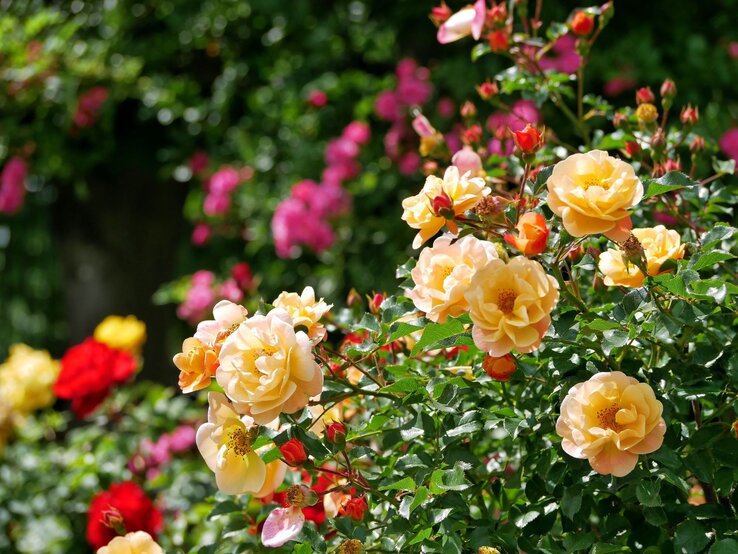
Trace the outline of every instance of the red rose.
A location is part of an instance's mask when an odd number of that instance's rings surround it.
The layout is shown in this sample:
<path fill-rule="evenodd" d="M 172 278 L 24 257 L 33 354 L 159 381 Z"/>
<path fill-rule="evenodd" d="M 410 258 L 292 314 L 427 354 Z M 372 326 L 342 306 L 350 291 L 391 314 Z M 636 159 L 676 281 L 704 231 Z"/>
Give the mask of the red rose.
<path fill-rule="evenodd" d="M 346 428 L 344 424 L 340 422 L 334 422 L 326 427 L 325 433 L 326 437 L 329 442 L 334 443 L 341 445 L 345 444 L 346 436 L 347 432 Z"/>
<path fill-rule="evenodd" d="M 89 337 L 84 342 L 69 349 L 62 358 L 60 374 L 54 386 L 54 392 L 57 397 L 72 400 L 72 410 L 80 419 L 92 413 L 108 395 L 112 387 L 127 380 L 136 370 L 136 360 L 130 353 L 112 348 Z"/>
<path fill-rule="evenodd" d="M 121 522 L 126 532 L 145 531 L 155 538 L 157 533 L 161 531 L 163 524 L 163 518 L 161 513 L 140 487 L 133 482 L 129 481 L 110 485 L 109 490 L 98 493 L 92 500 L 89 507 L 86 537 L 92 548 L 96 550 L 108 544 L 118 533 L 105 523 L 106 519 L 110 523 L 112 512 L 116 523 Z"/>
<path fill-rule="evenodd" d="M 296 466 L 301 464 L 307 460 L 307 455 L 303 445 L 297 438 L 293 438 L 279 447 L 280 452 L 281 452 L 286 463 L 292 466 Z"/>
<path fill-rule="evenodd" d="M 343 512 L 355 521 L 359 521 L 363 520 L 365 513 L 368 508 L 366 501 L 361 497 L 359 498 L 353 498 L 347 502 L 343 508 Z"/>

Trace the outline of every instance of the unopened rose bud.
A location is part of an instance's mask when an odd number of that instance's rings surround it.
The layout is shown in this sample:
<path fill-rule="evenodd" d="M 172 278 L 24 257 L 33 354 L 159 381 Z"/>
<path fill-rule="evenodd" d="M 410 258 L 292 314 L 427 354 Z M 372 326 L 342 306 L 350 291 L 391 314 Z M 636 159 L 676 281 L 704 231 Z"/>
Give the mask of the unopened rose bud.
<path fill-rule="evenodd" d="M 375 314 L 379 313 L 380 307 L 385 298 L 383 294 L 379 293 L 375 293 L 373 297 L 370 300 L 369 305 L 369 309 L 371 313 Z"/>
<path fill-rule="evenodd" d="M 482 137 L 483 130 L 479 124 L 474 124 L 464 130 L 461 137 L 464 144 L 475 144 L 479 143 Z"/>
<path fill-rule="evenodd" d="M 126 530 L 123 517 L 121 513 L 117 508 L 111 506 L 101 513 L 101 521 L 103 525 L 115 531 L 119 535 L 126 535 Z"/>
<path fill-rule="evenodd" d="M 433 214 L 438 217 L 443 217 L 447 219 L 453 219 L 455 216 L 453 209 L 453 200 L 444 192 L 443 192 L 432 199 L 431 204 Z"/>
<path fill-rule="evenodd" d="M 542 133 L 536 128 L 528 124 L 522 131 L 512 131 L 514 142 L 522 154 L 532 154 L 540 150 L 544 143 L 544 138 Z"/>
<path fill-rule="evenodd" d="M 703 137 L 699 136 L 695 136 L 695 137 L 690 144 L 690 151 L 694 153 L 704 150 L 705 146 L 705 142 Z"/>
<path fill-rule="evenodd" d="M 318 502 L 319 498 L 316 492 L 304 485 L 291 485 L 286 492 L 286 501 L 289 506 L 300 508 L 314 505 Z"/>
<path fill-rule="evenodd" d="M 606 21 L 610 19 L 614 14 L 614 5 L 613 1 L 608 1 L 600 7 L 600 17 Z"/>
<path fill-rule="evenodd" d="M 487 101 L 494 97 L 499 93 L 499 89 L 498 85 L 494 82 L 487 81 L 475 87 L 479 95 L 483 100 Z"/>
<path fill-rule="evenodd" d="M 574 34 L 581 37 L 590 35 L 594 29 L 595 24 L 595 20 L 593 15 L 581 10 L 575 13 L 570 23 L 570 28 Z"/>
<path fill-rule="evenodd" d="M 343 512 L 350 517 L 353 521 L 360 521 L 364 519 L 365 513 L 369 507 L 363 497 L 359 497 L 357 498 L 351 498 L 346 504 L 343 508 Z"/>
<path fill-rule="evenodd" d="M 437 132 L 426 117 L 422 114 L 418 114 L 413 118 L 412 122 L 412 126 L 416 133 L 421 137 L 425 137 L 434 135 Z"/>
<path fill-rule="evenodd" d="M 430 18 L 435 26 L 439 27 L 441 25 L 450 18 L 453 13 L 451 9 L 447 6 L 445 2 L 442 2 L 440 6 L 435 7 L 431 9 Z"/>
<path fill-rule="evenodd" d="M 483 358 L 482 366 L 485 372 L 492 378 L 497 381 L 503 382 L 508 381 L 510 377 L 517 369 L 517 363 L 514 357 L 510 353 L 500 357 L 495 357 L 488 354 Z"/>
<path fill-rule="evenodd" d="M 655 105 L 648 103 L 641 103 L 638 107 L 636 111 L 636 116 L 638 120 L 644 123 L 649 124 L 655 122 L 658 118 L 658 111 Z"/>
<path fill-rule="evenodd" d="M 491 51 L 496 53 L 508 51 L 509 47 L 509 35 L 507 31 L 503 30 L 496 30 L 491 32 L 487 36 L 487 38 Z"/>
<path fill-rule="evenodd" d="M 623 258 L 626 262 L 634 265 L 645 274 L 647 273 L 646 264 L 645 252 L 642 245 L 635 235 L 631 233 L 626 241 L 622 245 Z"/>
<path fill-rule="evenodd" d="M 642 87 L 637 90 L 635 94 L 636 103 L 639 105 L 646 103 L 649 104 L 653 104 L 655 101 L 655 96 L 650 87 Z"/>
<path fill-rule="evenodd" d="M 439 168 L 438 163 L 432 160 L 429 160 L 424 162 L 422 169 L 424 175 L 427 176 L 431 175 L 435 175 Z"/>
<path fill-rule="evenodd" d="M 478 112 L 474 104 L 470 101 L 466 101 L 460 108 L 460 115 L 464 118 L 472 118 L 476 116 Z"/>
<path fill-rule="evenodd" d="M 625 145 L 625 152 L 628 157 L 632 158 L 641 152 L 641 148 L 639 144 L 635 141 L 628 141 Z"/>
<path fill-rule="evenodd" d="M 362 297 L 354 287 L 349 292 L 347 296 L 346 303 L 348 307 L 359 306 L 363 303 Z"/>
<path fill-rule="evenodd" d="M 673 98 L 677 93 L 677 89 L 674 81 L 670 79 L 666 79 L 662 84 L 660 90 L 660 94 L 662 98 Z"/>
<path fill-rule="evenodd" d="M 478 554 L 500 554 L 500 551 L 496 548 L 488 546 L 483 546 L 478 548 L 477 553 Z"/>
<path fill-rule="evenodd" d="M 506 22 L 507 18 L 507 10 L 506 5 L 503 1 L 502 3 L 493 5 L 487 12 L 486 16 L 486 20 L 487 24 L 491 27 L 499 26 L 503 26 Z"/>
<path fill-rule="evenodd" d="M 682 109 L 680 117 L 681 120 L 684 125 L 693 125 L 697 123 L 699 119 L 699 108 L 688 105 Z"/>
<path fill-rule="evenodd" d="M 667 159 L 662 165 L 664 173 L 667 173 L 673 171 L 681 171 L 681 164 L 679 160 Z"/>
<path fill-rule="evenodd" d="M 654 133 L 651 139 L 651 147 L 655 149 L 662 149 L 666 142 L 666 138 L 665 134 L 663 130 L 659 128 Z"/>
<path fill-rule="evenodd" d="M 471 172 L 471 176 L 474 177 L 478 175 L 482 170 L 482 159 L 470 146 L 466 146 L 454 154 L 452 158 L 452 164 L 458 168 L 460 174 L 463 175 L 467 172 Z"/>
<path fill-rule="evenodd" d="M 333 422 L 326 427 L 325 435 L 328 441 L 335 444 L 341 446 L 345 444 L 347 431 L 345 425 L 340 422 Z"/>
<path fill-rule="evenodd" d="M 300 465 L 306 461 L 308 457 L 303 444 L 296 438 L 292 438 L 287 442 L 280 446 L 279 449 L 286 463 L 292 466 L 296 466 Z"/>
<path fill-rule="evenodd" d="M 625 124 L 626 123 L 628 118 L 627 117 L 624 113 L 618 112 L 616 114 L 615 112 L 613 119 L 613 123 L 614 127 L 618 128 Z"/>
<path fill-rule="evenodd" d="M 356 539 L 350 539 L 345 541 L 340 545 L 339 550 L 339 554 L 363 554 L 364 550 L 363 544 L 360 540 Z"/>

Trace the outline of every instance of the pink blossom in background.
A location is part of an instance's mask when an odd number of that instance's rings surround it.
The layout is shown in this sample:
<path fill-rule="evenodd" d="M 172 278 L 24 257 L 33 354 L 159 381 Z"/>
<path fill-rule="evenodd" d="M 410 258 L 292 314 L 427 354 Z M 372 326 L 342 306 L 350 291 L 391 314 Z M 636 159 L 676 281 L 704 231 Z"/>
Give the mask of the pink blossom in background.
<path fill-rule="evenodd" d="M 175 455 L 189 451 L 195 446 L 196 438 L 196 432 L 194 427 L 190 425 L 181 425 L 171 432 L 163 434 L 155 442 L 150 439 L 146 438 L 141 441 L 137 453 L 128 461 L 128 469 L 135 474 L 145 473 L 147 479 L 153 479 L 161 473 L 161 467 L 169 463 Z"/>
<path fill-rule="evenodd" d="M 294 255 L 298 246 L 302 244 L 307 246 L 317 253 L 321 253 L 332 246 L 335 239 L 332 229 L 328 223 L 310 211 L 309 207 L 299 199 L 289 196 L 278 205 L 273 217 L 271 225 L 277 254 L 281 257 L 286 258 Z"/>
<path fill-rule="evenodd" d="M 528 124 L 536 126 L 540 123 L 540 112 L 533 101 L 521 99 L 515 102 L 512 106 L 511 113 L 508 120 L 508 127 L 513 131 L 520 131 Z"/>
<path fill-rule="evenodd" d="M 231 199 L 229 195 L 223 194 L 219 194 L 210 192 L 206 196 L 203 205 L 203 210 L 205 214 L 213 216 L 223 215 L 229 211 L 231 203 Z"/>
<path fill-rule="evenodd" d="M 431 136 L 436 133 L 435 129 L 424 115 L 418 114 L 412 121 L 412 126 L 416 133 L 421 137 Z"/>
<path fill-rule="evenodd" d="M 399 62 L 396 72 L 398 79 L 398 84 L 396 90 L 397 101 L 402 105 L 409 106 L 423 104 L 428 101 L 432 92 L 432 86 L 428 81 L 430 77 L 430 73 L 428 69 L 423 67 L 418 67 L 416 62 L 408 57 Z"/>
<path fill-rule="evenodd" d="M 410 175 L 416 172 L 420 168 L 421 164 L 421 157 L 417 152 L 411 151 L 402 155 L 398 163 L 398 167 L 400 172 L 405 175 Z"/>
<path fill-rule="evenodd" d="M 230 195 L 238 186 L 241 182 L 240 171 L 230 166 L 223 166 L 212 175 L 209 180 L 209 191 L 214 194 L 221 195 Z"/>
<path fill-rule="evenodd" d="M 401 144 L 405 135 L 407 134 L 407 127 L 403 122 L 399 121 L 392 125 L 385 135 L 384 139 L 385 153 L 391 159 L 396 160 L 399 156 L 401 148 Z"/>
<path fill-rule="evenodd" d="M 738 161 L 738 128 L 734 128 L 725 132 L 721 137 L 719 141 L 719 145 L 722 151 L 729 157 L 737 161 Z"/>
<path fill-rule="evenodd" d="M 457 151 L 464 147 L 460 137 L 460 133 L 463 132 L 463 128 L 459 127 L 454 132 L 448 133 L 444 135 L 444 140 L 447 146 L 450 151 Z"/>
<path fill-rule="evenodd" d="M 653 217 L 656 222 L 665 225 L 672 226 L 678 224 L 678 220 L 671 215 L 662 211 L 658 210 L 653 212 Z"/>
<path fill-rule="evenodd" d="M 207 155 L 204 151 L 196 151 L 190 158 L 188 161 L 188 165 L 193 174 L 196 175 L 204 171 L 207 167 L 209 160 Z"/>
<path fill-rule="evenodd" d="M 512 139 L 502 139 L 494 138 L 489 141 L 488 145 L 488 149 L 491 154 L 493 154 L 504 157 L 512 155 L 514 152 L 514 144 Z"/>
<path fill-rule="evenodd" d="M 516 131 L 520 131 L 528 124 L 536 126 L 541 122 L 540 112 L 533 101 L 521 99 L 513 104 L 509 113 L 503 112 L 496 112 L 490 115 L 486 123 L 488 129 L 494 136 L 488 145 L 488 149 L 491 154 L 502 156 L 510 156 L 514 151 L 514 143 L 510 139 L 509 130 Z"/>
<path fill-rule="evenodd" d="M 191 275 L 191 281 L 193 285 L 204 286 L 208 286 L 212 285 L 215 281 L 215 275 L 213 272 L 205 270 L 200 270 Z"/>
<path fill-rule="evenodd" d="M 729 56 L 734 59 L 738 59 L 738 42 L 730 42 L 727 48 Z"/>
<path fill-rule="evenodd" d="M 345 138 L 339 138 L 329 141 L 325 151 L 325 161 L 330 166 L 344 164 L 353 161 L 359 152 L 359 147 L 357 143 Z"/>
<path fill-rule="evenodd" d="M 191 278 L 191 285 L 182 304 L 177 307 L 177 314 L 179 318 L 189 322 L 193 325 L 204 319 L 216 301 L 216 296 L 212 286 L 215 279 L 215 275 L 209 271 L 202 270 L 195 273 Z"/>
<path fill-rule="evenodd" d="M 464 174 L 467 172 L 471 172 L 474 177 L 482 168 L 482 161 L 479 155 L 469 146 L 465 146 L 465 147 L 457 151 L 452 158 L 452 164 L 458 168 L 460 174 Z"/>
<path fill-rule="evenodd" d="M 353 121 L 345 127 L 342 134 L 342 137 L 353 142 L 358 145 L 364 145 L 368 143 L 371 137 L 371 131 L 369 125 L 364 122 L 358 121 Z"/>
<path fill-rule="evenodd" d="M 25 161 L 18 157 L 13 157 L 7 162 L 0 175 L 0 213 L 12 214 L 18 211 L 23 205 L 26 191 L 25 186 L 25 181 L 27 174 L 27 165 Z"/>
<path fill-rule="evenodd" d="M 103 106 L 107 99 L 109 94 L 107 88 L 99 86 L 90 89 L 83 93 L 79 98 L 78 103 L 73 119 L 74 125 L 78 128 L 85 128 L 90 127 L 96 123 L 98 119 Z"/>
<path fill-rule="evenodd" d="M 314 90 L 309 93 L 308 98 L 308 103 L 313 107 L 317 108 L 321 108 L 327 105 L 328 101 L 328 96 L 324 91 L 320 90 Z"/>
<path fill-rule="evenodd" d="M 196 246 L 202 246 L 208 242 L 211 236 L 211 230 L 210 226 L 205 223 L 197 223 L 194 228 L 191 239 L 192 244 Z"/>
<path fill-rule="evenodd" d="M 252 289 L 255 284 L 253 275 L 250 267 L 247 262 L 238 262 L 231 269 L 231 276 L 243 291 L 248 291 Z"/>
<path fill-rule="evenodd" d="M 196 440 L 196 431 L 194 427 L 190 425 L 180 425 L 168 435 L 170 451 L 174 453 L 181 453 L 190 450 L 195 446 Z"/>
<path fill-rule="evenodd" d="M 235 303 L 241 302 L 245 296 L 235 279 L 229 278 L 220 285 L 219 292 L 219 297 L 224 300 L 228 300 Z"/>
<path fill-rule="evenodd" d="M 576 38 L 570 34 L 566 34 L 558 39 L 550 51 L 541 58 L 538 63 L 542 70 L 553 70 L 570 74 L 576 73 L 582 62 L 581 58 L 576 51 Z"/>
<path fill-rule="evenodd" d="M 387 90 L 380 93 L 375 100 L 375 111 L 380 118 L 387 121 L 394 121 L 402 116 L 395 92 Z"/>
<path fill-rule="evenodd" d="M 613 97 L 636 88 L 637 84 L 636 80 L 630 77 L 620 76 L 621 77 L 616 77 L 606 82 L 603 88 L 603 91 L 606 96 Z"/>
<path fill-rule="evenodd" d="M 445 97 L 439 99 L 436 108 L 438 113 L 441 117 L 446 119 L 450 118 L 454 115 L 455 111 L 455 104 L 453 100 L 449 98 Z"/>

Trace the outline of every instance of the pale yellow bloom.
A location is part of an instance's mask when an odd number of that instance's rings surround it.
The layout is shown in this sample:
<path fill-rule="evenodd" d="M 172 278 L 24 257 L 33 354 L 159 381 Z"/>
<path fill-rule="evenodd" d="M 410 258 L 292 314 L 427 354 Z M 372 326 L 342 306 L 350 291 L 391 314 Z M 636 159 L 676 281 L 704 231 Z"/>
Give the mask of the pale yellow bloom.
<path fill-rule="evenodd" d="M 290 315 L 296 328 L 303 327 L 307 330 L 308 336 L 312 339 L 319 341 L 325 337 L 326 331 L 325 327 L 319 323 L 320 319 L 329 311 L 332 305 L 326 304 L 322 298 L 316 302 L 315 293 L 313 288 L 308 286 L 303 291 L 301 295 L 294 293 L 282 292 L 273 303 L 273 307 L 283 309 Z"/>
<path fill-rule="evenodd" d="M 199 450 L 209 468 L 215 473 L 217 487 L 225 494 L 259 493 L 265 485 L 267 474 L 266 465 L 252 446 L 258 432 L 258 428 L 251 417 L 237 413 L 224 394 L 211 392 L 208 396 L 209 405 L 208 422 L 200 426 L 197 432 L 196 441 Z"/>
<path fill-rule="evenodd" d="M 53 360 L 47 351 L 35 350 L 24 344 L 15 344 L 10 347 L 9 356 L 0 367 L 0 402 L 6 405 L 9 412 L 14 417 L 23 416 L 52 404 L 54 400 L 53 387 L 60 370 L 60 365 L 58 361 Z"/>
<path fill-rule="evenodd" d="M 641 228 L 633 229 L 632 233 L 642 245 L 646 259 L 647 273 L 653 277 L 659 274 L 664 263 L 669 260 L 678 260 L 684 257 L 685 245 L 681 243 L 679 234 L 673 230 L 667 230 L 662 224 L 652 228 Z M 621 249 L 609 249 L 600 255 L 598 264 L 600 270 L 605 275 L 604 283 L 609 286 L 639 287 L 643 285 L 645 277 L 639 268 L 625 260 Z"/>
<path fill-rule="evenodd" d="M 490 261 L 484 268 L 476 272 L 465 295 L 470 307 L 470 316 L 473 323 L 472 336 L 477 347 L 496 357 L 503 356 L 514 349 L 525 354 L 538 348 L 550 324 L 550 313 L 557 303 L 559 295 L 558 285 L 554 277 L 547 275 L 540 264 L 523 256 L 511 258 L 508 264 L 499 259 Z"/>
<path fill-rule="evenodd" d="M 610 474 L 620 477 L 627 475 L 635 468 L 639 454 L 648 454 L 660 448 L 666 428 L 662 415 L 662 404 L 657 400 L 651 387 L 619 371 L 597 373 L 587 381 L 576 385 L 570 389 L 561 406 L 561 414 L 557 421 L 556 430 L 561 437 L 564 451 L 575 458 L 587 459 L 594 470 L 602 474 Z"/>
<path fill-rule="evenodd" d="M 552 211 L 561 218 L 565 229 L 573 236 L 578 237 L 595 234 L 603 234 L 612 240 L 621 241 L 626 239 L 632 226 L 628 209 L 639 203 L 643 195 L 643 186 L 631 165 L 623 161 L 608 155 L 606 151 L 595 150 L 582 154 L 574 154 L 555 165 L 552 173 L 547 182 L 548 194 L 548 204 Z"/>
<path fill-rule="evenodd" d="M 422 189 L 419 194 L 404 199 L 402 205 L 404 212 L 401 218 L 406 221 L 410 227 L 419 230 L 412 244 L 413 248 L 417 248 L 442 229 L 447 220 L 441 215 L 434 213 L 433 200 L 437 197 L 446 197 L 450 200 L 453 213 L 458 216 L 475 206 L 481 199 L 490 193 L 490 188 L 486 186 L 483 178 L 469 178 L 469 171 L 460 177 L 458 169 L 454 165 L 447 167 L 443 180 L 433 175 L 428 176 Z"/>
<path fill-rule="evenodd" d="M 107 545 L 98 549 L 96 554 L 164 554 L 163 549 L 153 539 L 149 534 L 143 531 L 139 531 L 113 538 Z"/>
<path fill-rule="evenodd" d="M 266 464 L 266 470 L 264 484 L 260 489 L 252 495 L 257 498 L 263 498 L 273 494 L 276 489 L 283 483 L 288 466 L 280 459 L 276 459 Z M 271 449 L 268 445 L 257 450 L 257 454 L 262 455 Z"/>
<path fill-rule="evenodd" d="M 94 329 L 94 337 L 97 341 L 105 344 L 113 348 L 127 351 L 137 355 L 140 351 L 142 346 L 146 339 L 146 324 L 132 315 L 124 316 L 109 315 Z"/>
<path fill-rule="evenodd" d="M 435 240 L 432 247 L 426 247 L 421 251 L 418 262 L 411 272 L 415 287 L 406 294 L 420 311 L 425 312 L 427 318 L 435 322 L 444 323 L 448 316 L 460 316 L 468 311 L 469 305 L 464 296 L 476 271 L 486 266 L 489 261 L 498 258 L 497 249 L 491 242 L 480 240 L 470 234 L 453 243 L 449 236 L 441 236 Z"/>
<path fill-rule="evenodd" d="M 257 315 L 246 320 L 225 340 L 219 355 L 220 366 L 216 374 L 216 379 L 226 394 L 235 404 L 239 412 L 249 414 L 259 425 L 265 425 L 278 417 L 280 413 L 293 413 L 304 408 L 311 397 L 322 392 L 323 378 L 321 369 L 314 359 L 312 351 L 313 344 L 303 331 L 295 331 L 293 321 L 286 311 L 275 308 L 265 316 Z"/>

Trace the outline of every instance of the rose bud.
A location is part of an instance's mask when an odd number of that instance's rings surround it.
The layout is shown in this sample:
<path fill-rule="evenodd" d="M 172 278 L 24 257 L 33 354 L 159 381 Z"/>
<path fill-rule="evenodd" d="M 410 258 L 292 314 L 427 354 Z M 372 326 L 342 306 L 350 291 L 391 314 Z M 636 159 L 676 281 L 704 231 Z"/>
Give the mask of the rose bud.
<path fill-rule="evenodd" d="M 549 234 L 545 219 L 540 213 L 528 212 L 521 216 L 516 226 L 518 233 L 518 237 L 508 232 L 504 237 L 505 241 L 528 257 L 538 255 L 545 251 Z"/>
<path fill-rule="evenodd" d="M 544 136 L 539 130 L 529 124 L 521 131 L 512 131 L 514 142 L 522 154 L 531 154 L 536 152 L 544 145 Z"/>
<path fill-rule="evenodd" d="M 491 51 L 497 53 L 507 51 L 509 47 L 509 35 L 507 31 L 503 30 L 497 30 L 490 32 L 487 36 L 487 38 Z"/>
<path fill-rule="evenodd" d="M 343 512 L 350 517 L 353 521 L 360 521 L 364 519 L 365 512 L 368 508 L 366 501 L 362 497 L 350 499 L 343 508 Z"/>
<path fill-rule="evenodd" d="M 421 114 L 417 114 L 412 121 L 412 126 L 416 133 L 421 137 L 426 137 L 435 135 L 437 132 L 427 118 Z"/>
<path fill-rule="evenodd" d="M 507 11 L 505 3 L 502 3 L 493 5 L 487 12 L 486 18 L 487 22 L 490 26 L 497 26 L 504 25 L 506 21 L 507 17 Z"/>
<path fill-rule="evenodd" d="M 664 98 L 673 98 L 677 93 L 677 89 L 674 81 L 670 79 L 666 79 L 662 84 L 660 88 L 660 95 Z"/>
<path fill-rule="evenodd" d="M 444 191 L 441 194 L 433 198 L 431 204 L 434 215 L 448 219 L 454 219 L 455 215 L 453 208 L 453 201 Z"/>
<path fill-rule="evenodd" d="M 654 149 L 661 149 L 666 143 L 666 136 L 662 128 L 656 130 L 651 138 L 651 147 Z"/>
<path fill-rule="evenodd" d="M 427 176 L 431 175 L 435 175 L 439 168 L 438 163 L 432 160 L 428 160 L 424 162 L 422 169 L 424 175 Z"/>
<path fill-rule="evenodd" d="M 286 463 L 292 466 L 298 466 L 307 461 L 307 457 L 308 457 L 303 444 L 297 438 L 292 438 L 287 442 L 280 446 L 279 449 Z"/>
<path fill-rule="evenodd" d="M 504 356 L 498 357 L 494 357 L 490 355 L 486 355 L 482 363 L 482 366 L 485 372 L 494 380 L 502 382 L 508 381 L 510 377 L 517 369 L 517 364 L 515 358 L 510 354 L 505 354 Z"/>
<path fill-rule="evenodd" d="M 320 90 L 311 91 L 308 97 L 308 102 L 312 107 L 317 108 L 321 108 L 328 104 L 328 96 L 324 91 Z"/>
<path fill-rule="evenodd" d="M 379 313 L 380 307 L 385 298 L 383 294 L 379 293 L 375 293 L 373 297 L 369 301 L 369 309 L 371 313 L 375 314 Z"/>
<path fill-rule="evenodd" d="M 684 125 L 693 125 L 697 123 L 699 119 L 699 108 L 688 105 L 682 109 L 680 117 L 681 120 Z"/>
<path fill-rule="evenodd" d="M 483 100 L 488 101 L 499 93 L 498 85 L 494 82 L 487 81 L 477 86 L 476 89 L 479 95 Z"/>
<path fill-rule="evenodd" d="M 430 18 L 436 27 L 438 27 L 444 23 L 450 18 L 453 13 L 451 9 L 447 6 L 445 2 L 442 2 L 440 6 L 434 7 L 431 9 Z"/>
<path fill-rule="evenodd" d="M 588 36 L 594 30 L 595 22 L 593 15 L 581 10 L 575 13 L 570 23 L 570 27 L 573 33 L 578 36 Z"/>
<path fill-rule="evenodd" d="M 480 125 L 474 124 L 464 130 L 461 138 L 464 144 L 476 144 L 481 140 L 483 131 Z"/>
<path fill-rule="evenodd" d="M 625 151 L 627 156 L 631 158 L 640 153 L 641 149 L 640 145 L 635 141 L 628 141 L 625 145 Z"/>
<path fill-rule="evenodd" d="M 613 123 L 614 127 L 618 128 L 620 127 L 627 122 L 627 117 L 624 113 L 618 112 L 616 114 L 615 112 L 613 119 Z"/>
<path fill-rule="evenodd" d="M 346 428 L 344 424 L 340 422 L 333 422 L 326 427 L 325 435 L 328 441 L 335 444 L 341 446 L 345 444 L 346 436 L 347 432 Z"/>
<path fill-rule="evenodd" d="M 645 103 L 652 104 L 655 102 L 655 98 L 654 94 L 649 87 L 642 87 L 637 90 L 635 96 L 637 105 L 640 105 Z"/>
<path fill-rule="evenodd" d="M 690 144 L 690 151 L 694 153 L 704 150 L 705 146 L 705 142 L 703 137 L 699 136 L 695 136 L 695 137 Z"/>

